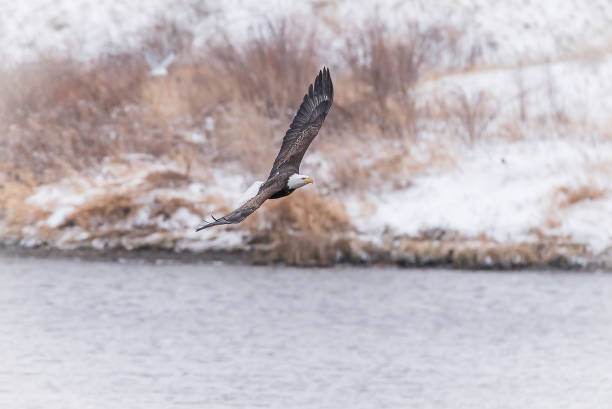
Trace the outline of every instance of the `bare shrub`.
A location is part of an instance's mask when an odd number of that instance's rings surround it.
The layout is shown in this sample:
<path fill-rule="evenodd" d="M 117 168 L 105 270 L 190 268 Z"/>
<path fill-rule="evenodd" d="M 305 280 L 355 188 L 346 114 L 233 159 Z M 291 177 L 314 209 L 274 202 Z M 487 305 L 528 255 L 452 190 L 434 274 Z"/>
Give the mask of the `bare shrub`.
<path fill-rule="evenodd" d="M 379 127 L 385 135 L 414 135 L 417 111 L 412 89 L 422 76 L 424 70 L 431 69 L 438 63 L 442 54 L 454 55 L 457 38 L 456 32 L 449 36 L 445 29 L 437 27 L 422 31 L 416 23 L 407 23 L 404 34 L 390 33 L 386 25 L 376 17 L 368 23 L 363 31 L 356 34 L 355 39 L 349 37 L 343 57 L 350 70 L 354 81 L 364 85 L 356 87 L 358 94 L 344 107 L 363 121 L 370 122 Z"/>
<path fill-rule="evenodd" d="M 498 115 L 498 111 L 495 100 L 487 93 L 482 91 L 470 96 L 462 89 L 458 89 L 453 94 L 453 98 L 447 105 L 450 115 L 458 124 L 461 131 L 466 141 L 472 143 L 480 139 L 491 123 Z"/>
<path fill-rule="evenodd" d="M 270 22 L 262 28 L 255 30 L 245 43 L 239 44 L 231 40 L 227 33 L 223 35 L 223 39 L 210 46 L 206 51 L 221 75 L 231 82 L 232 88 L 244 101 L 255 104 L 259 110 L 272 118 L 287 118 L 287 107 L 297 108 L 305 92 L 304 85 L 312 82 L 313 74 L 320 68 L 318 64 L 320 57 L 318 51 L 315 27 L 291 23 L 287 20 L 280 20 L 276 22 Z M 293 115 L 293 110 L 289 115 Z"/>

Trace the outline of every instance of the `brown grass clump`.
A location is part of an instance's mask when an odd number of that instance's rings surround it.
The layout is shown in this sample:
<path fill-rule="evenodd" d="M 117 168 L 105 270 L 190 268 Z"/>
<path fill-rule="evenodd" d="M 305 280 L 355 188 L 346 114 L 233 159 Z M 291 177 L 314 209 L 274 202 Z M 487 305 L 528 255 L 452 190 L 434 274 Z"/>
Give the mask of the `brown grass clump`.
<path fill-rule="evenodd" d="M 588 257 L 589 253 L 585 245 L 574 244 L 563 238 L 543 235 L 537 243 L 499 243 L 485 237 L 472 238 L 462 237 L 457 234 L 448 234 L 449 238 L 442 237 L 438 239 L 418 238 L 400 238 L 395 246 L 391 259 L 401 266 L 408 267 L 439 266 L 447 266 L 464 269 L 520 269 L 532 267 L 579 268 L 585 267 L 584 260 Z"/>
<path fill-rule="evenodd" d="M 284 262 L 290 265 L 313 266 L 320 266 L 331 265 L 343 256 L 347 256 L 350 250 L 347 246 L 346 239 L 353 229 L 350 221 L 341 202 L 337 200 L 306 193 L 297 192 L 281 200 L 268 202 L 263 210 L 259 223 L 250 223 L 252 238 L 251 244 L 255 252 L 255 262 Z"/>
<path fill-rule="evenodd" d="M 27 198 L 33 194 L 34 190 L 33 184 L 10 181 L 2 185 L 0 192 L 0 217 L 8 226 L 9 230 L 14 230 L 18 231 L 24 226 L 31 225 L 39 215 L 30 212 L 28 207 L 24 205 Z"/>
<path fill-rule="evenodd" d="M 181 198 L 156 198 L 153 204 L 151 213 L 150 218 L 154 219 L 160 216 L 165 220 L 169 219 L 179 208 L 185 208 L 194 214 L 198 214 L 202 217 L 201 211 L 193 203 Z"/>
<path fill-rule="evenodd" d="M 134 202 L 133 198 L 125 194 L 109 194 L 98 198 L 77 209 L 73 214 L 66 218 L 64 224 L 60 228 L 76 226 L 80 227 L 85 231 L 98 231 L 104 226 L 108 226 L 129 218 L 138 210 L 139 206 Z"/>
<path fill-rule="evenodd" d="M 185 185 L 190 182 L 189 177 L 185 174 L 170 170 L 165 171 L 155 172 L 150 173 L 146 176 L 146 180 L 152 187 L 159 188 L 174 188 L 181 187 Z"/>
<path fill-rule="evenodd" d="M 605 189 L 590 185 L 582 185 L 575 187 L 562 187 L 557 190 L 556 195 L 559 201 L 559 206 L 563 208 L 572 206 L 580 202 L 587 200 L 597 200 L 606 196 L 607 192 Z"/>

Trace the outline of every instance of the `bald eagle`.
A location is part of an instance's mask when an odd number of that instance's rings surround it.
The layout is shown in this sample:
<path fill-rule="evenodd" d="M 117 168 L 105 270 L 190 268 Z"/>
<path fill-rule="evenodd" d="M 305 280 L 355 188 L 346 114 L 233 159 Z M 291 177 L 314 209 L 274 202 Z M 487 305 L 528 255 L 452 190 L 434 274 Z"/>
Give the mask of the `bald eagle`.
<path fill-rule="evenodd" d="M 281 147 L 266 181 L 254 183 L 245 194 L 247 199 L 236 209 L 223 217 L 215 218 L 210 222 L 203 220 L 201 224 L 196 227 L 196 231 L 219 225 L 240 223 L 257 209 L 268 199 L 277 199 L 288 195 L 297 189 L 313 182 L 311 177 L 299 173 L 299 167 L 302 159 L 307 149 L 318 133 L 333 102 L 333 86 L 329 71 L 325 66 L 317 76 L 314 83 L 309 85 L 308 92 L 304 97 L 300 107 L 283 139 Z"/>

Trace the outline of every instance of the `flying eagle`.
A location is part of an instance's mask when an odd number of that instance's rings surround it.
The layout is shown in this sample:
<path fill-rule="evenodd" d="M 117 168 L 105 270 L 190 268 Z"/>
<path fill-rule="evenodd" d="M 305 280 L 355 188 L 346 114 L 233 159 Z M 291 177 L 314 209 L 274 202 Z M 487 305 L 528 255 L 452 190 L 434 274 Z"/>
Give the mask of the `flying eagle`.
<path fill-rule="evenodd" d="M 267 180 L 263 182 L 256 182 L 246 191 L 247 198 L 239 207 L 230 213 L 220 218 L 213 217 L 213 222 L 204 221 L 196 227 L 196 231 L 218 225 L 239 223 L 255 211 L 268 199 L 280 198 L 290 194 L 297 189 L 313 182 L 311 177 L 299 173 L 300 163 L 307 149 L 318 133 L 333 102 L 333 86 L 329 71 L 325 66 L 315 79 L 314 85 L 310 84 L 308 92 L 304 97 L 300 107 L 283 139 L 280 151 L 275 160 Z"/>

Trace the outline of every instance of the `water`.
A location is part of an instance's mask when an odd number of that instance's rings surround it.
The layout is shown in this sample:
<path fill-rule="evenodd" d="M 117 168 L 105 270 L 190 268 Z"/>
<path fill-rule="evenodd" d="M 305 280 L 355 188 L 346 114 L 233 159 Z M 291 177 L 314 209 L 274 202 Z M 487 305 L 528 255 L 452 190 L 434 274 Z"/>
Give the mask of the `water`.
<path fill-rule="evenodd" d="M 89 408 L 421 408 L 612 408 L 612 275 L 552 273 L 493 273 L 344 268 L 325 270 L 213 265 L 162 265 L 26 259 L 0 257 L 0 408 L 84 409 Z"/>

